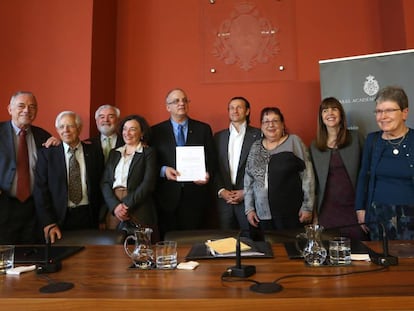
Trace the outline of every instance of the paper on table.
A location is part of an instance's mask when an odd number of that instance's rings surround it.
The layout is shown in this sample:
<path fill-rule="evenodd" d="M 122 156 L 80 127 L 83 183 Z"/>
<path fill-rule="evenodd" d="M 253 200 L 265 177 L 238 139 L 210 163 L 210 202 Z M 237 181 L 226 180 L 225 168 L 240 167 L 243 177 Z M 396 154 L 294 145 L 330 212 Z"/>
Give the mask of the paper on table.
<path fill-rule="evenodd" d="M 21 266 L 12 268 L 7 270 L 6 273 L 9 275 L 20 275 L 21 273 L 35 270 L 36 266 L 37 265 L 31 265 L 29 266 Z"/>
<path fill-rule="evenodd" d="M 200 265 L 199 264 L 199 263 L 195 261 L 190 261 L 186 262 L 182 262 L 177 265 L 177 269 L 186 270 L 193 270 Z"/>
<path fill-rule="evenodd" d="M 370 261 L 370 258 L 368 254 L 352 254 L 351 252 L 351 260 L 356 261 Z"/>
<path fill-rule="evenodd" d="M 236 249 L 236 244 L 237 240 L 232 237 L 228 237 L 230 238 L 226 238 L 213 241 L 207 241 L 205 244 L 213 251 L 218 254 L 224 254 L 235 253 Z M 246 251 L 251 249 L 251 247 L 246 244 L 242 242 L 240 242 L 240 250 L 242 251 Z"/>
<path fill-rule="evenodd" d="M 181 174 L 177 177 L 177 181 L 190 181 L 205 180 L 206 176 L 205 157 L 204 150 L 204 146 L 180 146 L 176 148 L 176 170 Z"/>

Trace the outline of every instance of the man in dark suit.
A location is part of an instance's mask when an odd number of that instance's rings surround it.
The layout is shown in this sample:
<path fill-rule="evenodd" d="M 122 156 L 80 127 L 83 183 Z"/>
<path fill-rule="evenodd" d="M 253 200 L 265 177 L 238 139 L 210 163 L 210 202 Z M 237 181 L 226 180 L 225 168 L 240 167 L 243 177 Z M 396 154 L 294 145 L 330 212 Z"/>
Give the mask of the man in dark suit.
<path fill-rule="evenodd" d="M 234 229 L 249 230 L 249 225 L 244 210 L 244 175 L 247 158 L 251 146 L 254 141 L 260 138 L 260 129 L 249 126 L 250 118 L 250 103 L 243 97 L 235 97 L 230 100 L 228 107 L 230 123 L 229 128 L 217 132 L 214 137 L 218 157 L 218 170 L 214 177 L 215 185 L 218 197 L 217 203 L 221 229 Z"/>
<path fill-rule="evenodd" d="M 32 125 L 36 117 L 38 106 L 36 98 L 31 92 L 19 91 L 12 96 L 8 107 L 8 111 L 11 117 L 10 121 L 0 123 L 0 244 L 35 243 L 41 235 L 36 225 L 35 209 L 32 195 L 32 191 L 34 180 L 34 172 L 37 156 L 37 151 L 46 141 L 51 135 L 43 129 Z M 27 148 L 29 179 L 26 189 L 28 190 L 26 194 L 21 196 L 17 193 L 18 173 L 18 157 L 19 149 L 18 138 L 22 130 L 26 133 L 25 137 Z"/>
<path fill-rule="evenodd" d="M 125 144 L 121 134 L 117 133 L 120 116 L 120 111 L 118 108 L 111 105 L 102 105 L 96 110 L 95 115 L 96 125 L 100 135 L 88 138 L 85 142 L 98 146 L 106 162 L 108 158 L 110 150 L 121 147 Z M 117 222 L 116 218 L 108 212 L 108 208 L 104 205 L 99 212 L 99 225 L 101 229 L 112 229 Z"/>
<path fill-rule="evenodd" d="M 34 196 L 37 214 L 45 236 L 49 237 L 52 243 L 62 237 L 62 231 L 69 230 L 98 228 L 98 213 L 102 203 L 102 197 L 100 189 L 100 182 L 104 165 L 104 160 L 101 152 L 95 145 L 83 143 L 79 138 L 82 126 L 81 118 L 75 113 L 70 111 L 64 111 L 57 116 L 55 126 L 62 142 L 59 146 L 41 149 L 39 153 L 35 179 Z M 78 181 L 73 183 L 71 175 L 75 174 Z"/>
<path fill-rule="evenodd" d="M 106 162 L 110 150 L 117 148 L 125 144 L 122 137 L 123 136 L 117 133 L 120 114 L 120 110 L 116 107 L 109 105 L 102 105 L 96 110 L 95 115 L 96 125 L 99 132 L 99 135 L 89 138 L 85 141 L 89 141 L 93 144 L 95 144 L 101 148 L 104 157 Z"/>
<path fill-rule="evenodd" d="M 211 202 L 208 184 L 214 170 L 215 162 L 215 154 L 211 128 L 208 124 L 188 118 L 189 101 L 185 92 L 181 89 L 173 89 L 166 95 L 166 108 L 170 115 L 170 119 L 160 123 L 152 127 L 152 144 L 156 150 L 159 167 L 159 178 L 155 193 L 155 198 L 157 203 L 161 238 L 165 232 L 172 230 L 187 230 L 200 229 L 203 224 L 203 219 L 206 215 L 205 213 Z M 207 170 L 205 179 L 192 182 L 178 182 L 176 177 L 180 174 L 176 169 L 176 146 L 182 143 L 177 143 L 179 131 L 179 126 L 182 126 L 183 132 L 183 142 L 185 146 L 204 146 L 206 170 Z"/>

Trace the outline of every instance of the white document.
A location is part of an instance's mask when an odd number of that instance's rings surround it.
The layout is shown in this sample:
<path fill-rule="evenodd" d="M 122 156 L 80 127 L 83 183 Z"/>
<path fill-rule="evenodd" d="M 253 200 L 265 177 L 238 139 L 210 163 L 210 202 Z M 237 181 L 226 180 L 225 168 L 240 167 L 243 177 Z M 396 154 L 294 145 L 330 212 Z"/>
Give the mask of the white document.
<path fill-rule="evenodd" d="M 177 181 L 190 181 L 205 180 L 206 176 L 205 157 L 204 150 L 204 146 L 181 146 L 176 148 L 176 170 L 181 174 L 177 177 Z"/>

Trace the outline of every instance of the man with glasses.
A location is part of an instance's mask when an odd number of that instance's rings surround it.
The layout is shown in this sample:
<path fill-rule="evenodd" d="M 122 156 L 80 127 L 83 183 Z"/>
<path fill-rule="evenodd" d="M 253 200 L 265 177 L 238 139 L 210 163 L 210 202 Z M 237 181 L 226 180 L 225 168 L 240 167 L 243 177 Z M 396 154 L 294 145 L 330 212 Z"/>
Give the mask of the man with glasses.
<path fill-rule="evenodd" d="M 38 218 L 43 230 L 44 236 L 50 238 L 51 244 L 62 237 L 62 231 L 70 230 L 93 229 L 98 228 L 98 213 L 103 201 L 100 187 L 100 183 L 104 167 L 104 158 L 98 147 L 92 144 L 81 142 L 80 138 L 82 123 L 80 116 L 72 111 L 63 111 L 56 116 L 55 127 L 62 142 L 59 146 L 44 148 L 39 151 L 34 190 L 34 197 Z"/>
<path fill-rule="evenodd" d="M 211 128 L 208 124 L 189 118 L 188 114 L 190 102 L 185 92 L 181 89 L 176 88 L 168 92 L 166 98 L 166 108 L 170 115 L 170 119 L 162 122 L 152 127 L 152 132 L 153 136 L 152 143 L 157 152 L 159 168 L 159 178 L 155 193 L 155 198 L 157 203 L 159 223 L 161 238 L 167 231 L 178 230 L 189 230 L 200 229 L 203 225 L 203 220 L 206 215 L 205 213 L 210 204 L 210 197 L 208 185 L 215 165 L 215 154 Z M 206 171 L 205 179 L 192 182 L 180 182 L 176 180 L 180 173 L 176 170 L 176 146 L 203 146 L 204 148 Z"/>
<path fill-rule="evenodd" d="M 19 91 L 12 96 L 8 107 L 8 111 L 11 117 L 10 121 L 0 123 L 0 231 L 0 244 L 8 244 L 31 243 L 38 242 L 36 239 L 41 237 L 40 231 L 36 231 L 36 224 L 35 209 L 32 194 L 34 179 L 34 173 L 37 157 L 37 151 L 46 141 L 51 135 L 41 128 L 31 125 L 36 117 L 38 109 L 38 104 L 36 98 L 31 92 L 23 91 Z"/>

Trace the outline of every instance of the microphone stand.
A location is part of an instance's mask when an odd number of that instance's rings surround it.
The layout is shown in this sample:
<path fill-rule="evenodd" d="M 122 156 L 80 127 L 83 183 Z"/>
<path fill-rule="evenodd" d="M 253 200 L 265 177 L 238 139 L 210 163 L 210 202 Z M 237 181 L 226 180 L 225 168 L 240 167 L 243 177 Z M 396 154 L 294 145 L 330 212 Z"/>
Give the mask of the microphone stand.
<path fill-rule="evenodd" d="M 372 224 L 377 225 L 382 233 L 382 253 L 378 253 L 368 248 L 369 252 L 370 260 L 375 264 L 383 266 L 398 265 L 398 257 L 393 256 L 389 255 L 388 242 L 388 238 L 386 232 L 385 227 L 383 223 L 375 222 L 371 222 L 367 223 L 352 224 L 334 227 L 329 228 L 325 228 L 325 230 L 330 230 L 341 229 L 349 227 L 364 225 L 368 225 Z"/>
<path fill-rule="evenodd" d="M 39 274 L 52 273 L 60 271 L 62 267 L 62 265 L 60 261 L 54 261 L 54 260 L 50 258 L 50 254 L 51 244 L 49 236 L 51 229 L 55 227 L 56 226 L 51 226 L 48 231 L 47 235 L 45 239 L 46 240 L 45 247 L 45 263 L 43 264 L 38 264 L 36 272 Z"/>
<path fill-rule="evenodd" d="M 256 267 L 252 265 L 242 265 L 241 262 L 241 255 L 240 238 L 241 232 L 239 232 L 236 243 L 236 265 L 228 268 L 227 271 L 229 274 L 229 276 L 245 278 L 255 274 L 256 272 Z"/>
<path fill-rule="evenodd" d="M 56 227 L 56 225 L 49 227 L 47 234 L 45 238 L 46 242 L 45 247 L 45 264 L 37 265 L 37 274 L 44 274 L 57 272 L 61 270 L 62 266 L 61 262 L 57 260 L 55 261 L 50 258 L 50 254 L 51 244 L 49 235 L 52 228 Z M 69 290 L 73 288 L 74 284 L 70 282 L 57 282 L 53 280 L 46 275 L 42 276 L 48 280 L 48 284 L 42 287 L 38 290 L 42 293 L 55 293 Z"/>
<path fill-rule="evenodd" d="M 382 232 L 382 247 L 383 251 L 381 255 L 371 250 L 370 249 L 369 254 L 372 263 L 379 265 L 384 266 L 398 265 L 398 257 L 393 256 L 389 255 L 388 248 L 388 238 L 386 234 L 385 225 L 384 227 L 383 223 L 378 223 L 379 228 Z"/>

